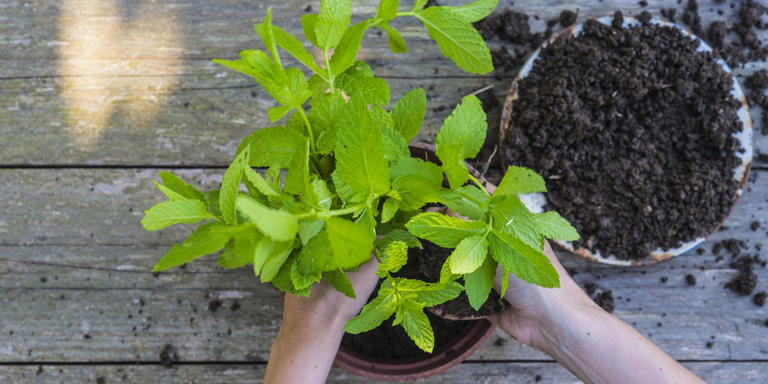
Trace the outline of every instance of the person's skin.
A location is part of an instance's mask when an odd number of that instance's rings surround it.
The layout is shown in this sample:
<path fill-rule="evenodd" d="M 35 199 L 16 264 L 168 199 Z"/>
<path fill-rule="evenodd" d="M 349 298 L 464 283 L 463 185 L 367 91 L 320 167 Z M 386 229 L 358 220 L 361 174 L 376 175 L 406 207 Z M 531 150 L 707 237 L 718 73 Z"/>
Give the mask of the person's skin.
<path fill-rule="evenodd" d="M 356 272 L 347 274 L 353 284 L 357 299 L 351 299 L 334 289 L 325 281 L 313 287 L 310 297 L 304 298 L 289 294 L 284 296 L 283 322 L 270 352 L 265 378 L 266 384 L 303 384 L 324 383 L 333 362 L 344 332 L 343 328 L 347 321 L 358 313 L 376 286 L 378 278 L 375 274 L 378 264 L 377 259 L 373 258 Z"/>
<path fill-rule="evenodd" d="M 523 343 L 545 352 L 586 383 L 620 383 L 624 384 L 641 383 L 705 383 L 701 379 L 689 371 L 626 323 L 606 312 L 592 301 L 569 276 L 557 259 L 548 243 L 545 243 L 545 253 L 560 274 L 560 289 L 546 289 L 523 281 L 510 274 L 508 278 L 508 289 L 504 298 L 510 303 L 511 308 L 492 317 L 492 321 L 500 328 Z M 500 288 L 500 273 L 497 277 L 497 289 Z"/>

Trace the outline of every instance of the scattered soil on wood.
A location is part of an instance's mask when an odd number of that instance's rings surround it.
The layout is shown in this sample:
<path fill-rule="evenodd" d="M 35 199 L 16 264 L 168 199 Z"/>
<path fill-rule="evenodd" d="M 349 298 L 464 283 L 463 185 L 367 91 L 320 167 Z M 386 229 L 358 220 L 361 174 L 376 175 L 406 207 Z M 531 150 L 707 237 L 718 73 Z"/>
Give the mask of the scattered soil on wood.
<path fill-rule="evenodd" d="M 611 290 L 604 289 L 599 287 L 597 283 L 591 282 L 584 285 L 585 292 L 596 304 L 602 308 L 607 312 L 612 313 L 615 308 L 615 301 Z"/>
<path fill-rule="evenodd" d="M 159 355 L 160 363 L 167 368 L 172 367 L 174 363 L 179 361 L 179 357 L 176 349 L 173 345 L 169 344 L 165 344 L 162 350 Z"/>
<path fill-rule="evenodd" d="M 570 39 L 562 38 L 545 48 L 529 76 L 519 83 L 519 98 L 513 105 L 506 154 L 507 163 L 532 167 L 547 180 L 549 204 L 574 224 L 583 237 L 577 246 L 624 259 L 640 259 L 656 248 L 670 249 L 699 236 L 708 234 L 727 214 L 733 204 L 738 183 L 732 176 L 739 159 L 732 153 L 741 147 L 732 135 L 742 129 L 736 111 L 740 104 L 729 95 L 733 79 L 725 73 L 712 55 L 696 52 L 697 43 L 673 28 L 650 25 L 617 30 L 590 19 L 584 26 L 584 34 Z"/>
<path fill-rule="evenodd" d="M 758 266 L 766 267 L 767 261 L 761 258 L 759 254 L 748 254 L 749 247 L 744 240 L 734 239 L 725 239 L 714 244 L 711 251 L 717 256 L 716 261 L 722 260 L 720 253 L 724 250 L 730 253 L 731 259 L 729 266 L 737 270 L 739 273 L 723 286 L 743 296 L 747 296 L 751 295 L 757 285 L 758 277 L 754 272 L 754 268 Z M 757 305 L 760 299 L 757 294 L 753 299 Z M 755 249 L 759 250 L 762 248 L 756 244 Z"/>
<path fill-rule="evenodd" d="M 695 286 L 697 281 L 695 276 L 691 274 L 687 274 L 685 277 L 685 279 L 686 283 L 690 286 Z"/>
<path fill-rule="evenodd" d="M 766 299 L 768 297 L 768 293 L 764 291 L 758 293 L 753 296 L 753 301 L 755 305 L 762 307 L 765 305 Z"/>

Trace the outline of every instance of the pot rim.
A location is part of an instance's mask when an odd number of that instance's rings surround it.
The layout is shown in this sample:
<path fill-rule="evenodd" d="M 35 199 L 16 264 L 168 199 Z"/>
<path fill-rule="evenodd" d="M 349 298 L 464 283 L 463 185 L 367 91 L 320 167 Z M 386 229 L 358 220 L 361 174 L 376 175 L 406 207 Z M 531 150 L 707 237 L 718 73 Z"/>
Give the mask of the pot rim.
<path fill-rule="evenodd" d="M 458 338 L 440 350 L 424 358 L 409 359 L 398 362 L 369 359 L 343 347 L 339 347 L 334 363 L 337 366 L 348 372 L 375 380 L 404 381 L 427 377 L 441 373 L 459 364 L 482 346 L 495 331 L 495 326 L 488 320 L 483 319 L 472 321 L 470 328 Z"/>
<path fill-rule="evenodd" d="M 573 243 L 559 240 L 552 240 L 553 243 L 566 250 L 590 261 L 619 266 L 642 266 L 655 264 L 681 255 L 699 246 L 710 236 L 720 229 L 733 211 L 739 200 L 748 179 L 753 157 L 752 138 L 752 123 L 746 98 L 737 78 L 733 77 L 733 85 L 730 93 L 741 105 L 737 112 L 738 117 L 742 124 L 743 130 L 735 135 L 740 140 L 742 153 L 735 152 L 742 162 L 734 170 L 734 178 L 739 182 L 733 203 L 727 214 L 706 234 L 686 242 L 675 248 L 669 249 L 656 249 L 644 258 L 633 260 L 618 259 L 615 255 L 602 256 L 599 251 L 593 253 L 585 248 L 576 248 Z M 506 132 L 510 125 L 513 102 L 517 99 L 518 88 L 519 82 L 529 74 L 542 49 L 557 40 L 564 37 L 570 38 L 579 34 L 583 31 L 583 22 L 569 27 L 553 35 L 533 52 L 528 58 L 513 81 L 503 106 L 502 116 L 499 129 L 499 146 L 503 153 Z M 699 42 L 698 52 L 716 52 L 703 39 L 681 25 L 654 17 L 647 23 L 675 28 L 679 30 L 686 36 Z M 546 202 L 546 195 L 539 193 L 520 197 L 532 212 L 541 212 Z M 637 18 L 626 16 L 622 28 L 643 25 Z M 718 56 L 716 61 L 728 75 L 733 73 L 730 67 L 723 59 Z M 613 17 L 592 18 L 605 25 L 611 26 Z"/>

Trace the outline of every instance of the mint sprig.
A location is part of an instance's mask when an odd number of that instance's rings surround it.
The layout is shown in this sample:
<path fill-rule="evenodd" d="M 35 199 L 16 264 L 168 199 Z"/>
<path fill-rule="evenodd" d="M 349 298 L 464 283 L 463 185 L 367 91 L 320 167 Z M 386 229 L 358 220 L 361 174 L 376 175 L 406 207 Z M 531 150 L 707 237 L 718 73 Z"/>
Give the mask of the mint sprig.
<path fill-rule="evenodd" d="M 471 25 L 495 10 L 497 0 L 479 0 L 467 5 L 424 8 L 426 0 L 419 0 L 411 10 L 400 10 L 398 0 L 382 0 L 375 16 L 351 24 L 351 0 L 322 0 L 319 14 L 305 14 L 301 19 L 305 39 L 314 46 L 312 53 L 300 40 L 273 23 L 271 10 L 254 28 L 265 50 L 244 50 L 236 60 L 213 60 L 227 68 L 250 76 L 272 96 L 277 104 L 266 112 L 270 120 L 280 125 L 260 128 L 243 139 L 223 176 L 220 188 L 204 193 L 171 174 L 163 171 L 156 185 L 168 199 L 149 209 L 141 222 L 147 230 L 159 230 L 175 224 L 201 224 L 186 240 L 173 246 L 152 270 L 162 271 L 218 252 L 217 264 L 226 269 L 250 265 L 258 279 L 294 295 L 308 296 L 314 284 L 322 280 L 349 297 L 357 296 L 346 272 L 356 270 L 374 255 L 378 260 L 377 276 L 384 279 L 376 297 L 345 327 L 348 333 L 369 331 L 393 316 L 393 324 L 402 326 L 420 349 L 433 351 L 434 335 L 424 309 L 454 299 L 464 290 L 472 306 L 477 309 L 488 299 L 499 264 L 506 275 L 511 272 L 523 280 L 547 287 L 559 286 L 558 274 L 542 251 L 546 237 L 575 241 L 579 233 L 555 212 L 530 213 L 516 195 L 545 191 L 544 181 L 531 170 L 512 166 L 492 196 L 469 171 L 464 161 L 476 157 L 485 140 L 486 117 L 476 96 L 466 96 L 445 121 L 435 141 L 440 166 L 411 156 L 408 144 L 419 133 L 426 111 L 426 91 L 414 88 L 391 106 L 390 86 L 365 63 L 356 60 L 367 31 L 375 27 L 386 32 L 393 53 L 407 52 L 406 42 L 391 21 L 409 16 L 420 20 L 443 54 L 468 73 L 483 74 L 493 70 L 490 54 L 481 36 Z M 408 248 L 422 248 L 421 240 L 454 249 L 442 268 L 439 282 L 430 283 L 396 276 L 408 260 Z M 452 212 L 423 212 L 426 204 L 446 205 Z M 280 53 L 287 53 L 305 68 L 286 67 Z"/>

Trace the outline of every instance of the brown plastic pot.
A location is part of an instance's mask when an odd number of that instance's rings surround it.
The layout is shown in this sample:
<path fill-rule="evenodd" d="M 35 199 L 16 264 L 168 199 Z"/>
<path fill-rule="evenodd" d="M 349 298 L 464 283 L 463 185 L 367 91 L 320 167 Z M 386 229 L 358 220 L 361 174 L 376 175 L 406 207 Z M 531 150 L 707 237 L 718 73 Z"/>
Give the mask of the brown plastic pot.
<path fill-rule="evenodd" d="M 427 377 L 441 373 L 459 364 L 485 343 L 488 338 L 494 333 L 495 327 L 492 323 L 485 319 L 471 320 L 471 326 L 457 338 L 427 357 L 396 360 L 375 359 L 361 355 L 354 351 L 340 347 L 335 359 L 335 365 L 351 373 L 375 380 L 396 381 L 414 380 Z M 432 162 L 439 163 L 434 151 L 434 146 L 423 142 L 414 142 L 410 144 L 411 156 Z M 470 172 L 483 184 L 487 183 L 474 168 L 469 167 Z"/>
<path fill-rule="evenodd" d="M 735 207 L 741 195 L 748 178 L 751 166 L 753 153 L 752 142 L 752 124 L 746 99 L 738 82 L 734 78 L 731 94 L 741 105 L 737 113 L 743 128 L 736 136 L 740 143 L 742 152 L 736 151 L 736 155 L 741 161 L 734 170 L 734 177 L 738 182 L 739 187 L 735 192 L 734 202 L 729 211 L 709 233 L 686 241 L 678 247 L 671 249 L 657 249 L 650 252 L 646 257 L 636 260 L 628 260 L 620 259 L 613 255 L 602 255 L 598 252 L 592 252 L 588 249 L 575 247 L 572 242 L 553 240 L 553 242 L 562 248 L 588 260 L 606 264 L 621 266 L 638 266 L 651 265 L 676 257 L 693 249 L 705 241 L 708 236 L 716 232 L 723 224 Z M 511 116 L 515 101 L 518 97 L 518 84 L 529 75 L 541 51 L 548 45 L 559 39 L 573 37 L 582 33 L 584 23 L 571 26 L 554 35 L 533 52 L 526 61 L 512 83 L 504 104 L 499 133 L 500 148 L 502 153 L 506 135 L 510 127 Z M 699 42 L 698 50 L 702 52 L 715 52 L 712 48 L 702 39 L 683 26 L 657 18 L 652 18 L 651 24 L 676 28 L 684 35 Z M 521 197 L 528 208 L 533 212 L 541 212 L 546 204 L 546 196 L 537 193 Z M 628 28 L 641 25 L 640 21 L 632 17 L 625 17 L 622 28 Z M 729 74 L 733 71 L 724 60 L 720 58 L 717 63 Z M 612 25 L 613 17 L 603 17 L 595 20 L 606 25 Z"/>

